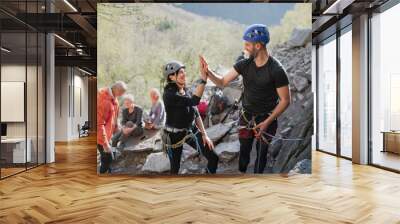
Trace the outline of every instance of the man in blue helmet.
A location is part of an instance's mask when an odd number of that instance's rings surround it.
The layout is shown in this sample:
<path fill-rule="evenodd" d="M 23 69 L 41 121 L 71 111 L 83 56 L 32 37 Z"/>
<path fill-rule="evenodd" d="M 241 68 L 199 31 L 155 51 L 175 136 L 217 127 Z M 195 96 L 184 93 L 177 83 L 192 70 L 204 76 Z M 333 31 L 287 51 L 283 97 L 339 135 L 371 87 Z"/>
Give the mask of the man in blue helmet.
<path fill-rule="evenodd" d="M 257 152 L 257 157 L 255 162 L 254 173 L 263 173 L 266 165 L 267 159 L 268 145 L 277 128 L 277 119 L 286 109 L 290 103 L 289 81 L 285 70 L 279 61 L 270 55 L 266 47 L 270 39 L 268 30 L 266 26 L 262 24 L 253 24 L 246 29 L 243 36 L 244 44 L 244 50 L 249 57 L 238 61 L 228 73 L 222 76 L 217 74 L 209 69 L 205 59 L 201 56 L 201 63 L 207 70 L 207 76 L 211 80 L 218 86 L 223 87 L 240 75 L 242 75 L 244 88 L 242 104 L 243 110 L 239 122 L 239 138 L 240 144 L 239 167 L 240 172 L 245 173 L 250 161 L 250 154 L 255 137 L 257 140 L 256 146 Z"/>

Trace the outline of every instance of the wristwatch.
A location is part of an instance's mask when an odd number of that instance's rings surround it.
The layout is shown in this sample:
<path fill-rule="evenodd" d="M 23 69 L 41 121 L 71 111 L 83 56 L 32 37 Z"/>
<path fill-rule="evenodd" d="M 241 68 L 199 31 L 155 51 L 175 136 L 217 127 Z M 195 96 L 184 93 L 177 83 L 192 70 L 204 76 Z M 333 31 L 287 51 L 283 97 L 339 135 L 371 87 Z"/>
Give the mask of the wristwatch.
<path fill-rule="evenodd" d="M 207 84 L 207 81 L 202 79 L 200 79 L 200 84 L 205 84 L 203 85 Z"/>

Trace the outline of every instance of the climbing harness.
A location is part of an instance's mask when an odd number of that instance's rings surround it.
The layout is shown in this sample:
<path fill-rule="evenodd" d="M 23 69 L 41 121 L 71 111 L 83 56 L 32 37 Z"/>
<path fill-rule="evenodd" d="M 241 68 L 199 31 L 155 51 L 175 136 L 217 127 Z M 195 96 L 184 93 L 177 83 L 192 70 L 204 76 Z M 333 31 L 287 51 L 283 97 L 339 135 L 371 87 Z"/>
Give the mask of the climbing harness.
<path fill-rule="evenodd" d="M 304 139 L 300 138 L 285 138 L 271 134 L 266 131 L 263 131 L 258 140 L 257 138 L 257 173 L 261 172 L 260 171 L 260 165 L 261 155 L 260 157 L 261 151 L 261 142 L 263 142 L 269 145 L 273 145 L 276 141 L 280 140 L 285 141 L 301 141 Z M 246 118 L 244 110 L 241 110 L 241 116 L 247 124 L 243 126 L 239 126 L 239 129 L 245 129 L 250 130 L 254 132 L 256 131 L 255 128 L 258 125 L 255 120 L 256 116 L 252 114 L 252 117 L 250 121 Z M 270 139 L 269 141 L 265 136 L 269 137 Z M 272 113 L 267 114 L 270 116 L 271 114 Z"/>
<path fill-rule="evenodd" d="M 199 133 L 198 129 L 195 133 L 190 129 L 181 129 L 182 131 L 186 131 L 186 135 L 179 141 L 173 144 L 171 144 L 171 140 L 169 136 L 169 133 L 179 133 L 177 132 L 170 132 L 168 128 L 163 128 L 165 129 L 161 132 L 163 133 L 162 139 L 163 143 L 163 148 L 171 160 L 172 162 L 172 150 L 183 146 L 183 145 L 187 140 L 191 139 L 195 142 L 196 146 L 196 150 L 201 156 L 205 157 L 201 149 L 201 147 L 197 138 L 197 134 Z M 206 167 L 207 173 L 211 173 L 208 168 L 209 167 Z"/>
<path fill-rule="evenodd" d="M 301 141 L 305 139 L 303 138 L 286 138 L 274 135 L 271 134 L 266 131 L 264 131 L 261 133 L 271 138 L 272 141 L 270 142 L 267 141 L 263 135 L 261 135 L 261 139 L 266 143 L 268 144 L 272 144 L 276 141 L 278 140 L 287 141 Z M 244 114 L 245 113 L 243 109 L 241 112 L 241 117 L 243 118 L 247 125 L 243 126 L 239 126 L 239 129 L 244 128 L 246 129 L 255 131 L 254 128 L 258 125 L 255 120 L 255 117 L 257 117 L 253 115 L 251 120 L 249 121 Z M 269 115 L 271 114 L 270 112 Z"/>

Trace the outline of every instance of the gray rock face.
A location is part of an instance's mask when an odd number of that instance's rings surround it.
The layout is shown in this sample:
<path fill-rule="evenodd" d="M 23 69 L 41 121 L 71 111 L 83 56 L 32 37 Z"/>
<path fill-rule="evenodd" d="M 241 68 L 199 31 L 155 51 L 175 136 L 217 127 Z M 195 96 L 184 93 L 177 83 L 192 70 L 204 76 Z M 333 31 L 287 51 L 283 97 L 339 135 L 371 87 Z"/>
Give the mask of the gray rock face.
<path fill-rule="evenodd" d="M 222 137 L 231 129 L 232 125 L 234 125 L 234 122 L 229 122 L 231 123 L 220 123 L 210 127 L 206 129 L 206 131 L 208 135 L 212 141 L 216 141 L 220 139 Z"/>
<path fill-rule="evenodd" d="M 152 153 L 148 155 L 144 164 L 142 168 L 142 171 L 147 172 L 151 172 L 162 173 L 167 171 L 170 170 L 170 163 L 168 157 L 165 153 L 161 152 L 156 152 L 158 153 Z"/>
<path fill-rule="evenodd" d="M 217 145 L 214 149 L 214 151 L 218 156 L 221 162 L 227 163 L 231 161 L 237 157 L 239 153 L 240 149 L 240 145 L 239 140 L 235 140 L 237 141 L 229 142 L 224 142 Z"/>
<path fill-rule="evenodd" d="M 238 133 L 234 133 L 229 135 L 224 138 L 224 142 L 230 142 L 237 141 L 239 138 Z"/>
<path fill-rule="evenodd" d="M 311 29 L 299 29 L 295 28 L 293 31 L 291 36 L 288 42 L 290 46 L 295 47 L 301 47 L 307 44 L 311 39 Z"/>
<path fill-rule="evenodd" d="M 242 91 L 239 85 L 239 87 L 234 87 L 228 86 L 223 89 L 223 92 L 224 96 L 227 96 L 229 105 L 232 105 L 235 101 L 239 99 L 242 92 Z"/>
<path fill-rule="evenodd" d="M 154 150 L 156 143 L 159 151 L 160 150 L 160 146 L 161 138 L 160 133 L 156 133 L 155 135 L 151 136 L 143 141 L 136 144 L 134 143 L 127 144 L 127 147 L 124 148 L 124 151 L 147 152 L 145 151 L 150 152 Z"/>
<path fill-rule="evenodd" d="M 308 81 L 307 79 L 301 76 L 295 76 L 293 79 L 293 85 L 295 86 L 296 90 L 300 92 L 304 90 L 305 88 L 309 86 Z"/>
<path fill-rule="evenodd" d="M 160 133 L 157 131 L 151 131 L 145 130 L 144 135 L 146 139 L 139 140 L 144 136 L 130 138 L 126 143 L 126 147 L 122 149 L 117 149 L 116 156 L 112 163 L 112 173 L 131 174 L 138 174 L 142 173 L 141 169 L 146 160 L 147 156 L 153 152 L 161 151 L 161 146 Z"/>
<path fill-rule="evenodd" d="M 291 84 L 295 88 L 291 88 L 292 102 L 289 108 L 279 117 L 278 122 L 279 123 L 277 132 L 281 137 L 288 138 L 299 138 L 304 140 L 298 141 L 289 141 L 275 140 L 273 145 L 269 146 L 272 157 L 273 165 L 271 173 L 287 173 L 293 169 L 298 162 L 306 159 L 311 161 L 311 137 L 313 133 L 313 94 L 311 91 L 311 49 L 310 40 L 308 37 L 308 31 L 300 31 L 298 30 L 293 32 L 291 40 L 287 43 L 277 45 L 272 51 L 274 57 L 280 61 L 285 68 L 289 75 L 288 77 Z M 311 164 L 305 163 L 302 166 L 311 168 Z"/>
<path fill-rule="evenodd" d="M 289 173 L 290 174 L 296 174 L 294 173 L 303 174 L 310 174 L 311 172 L 311 160 L 309 159 L 305 159 L 300 161 L 299 161 Z"/>
<path fill-rule="evenodd" d="M 196 150 L 196 149 L 193 148 L 189 145 L 185 143 L 183 146 L 182 157 L 183 160 L 185 161 L 191 159 L 195 157 L 199 154 Z"/>

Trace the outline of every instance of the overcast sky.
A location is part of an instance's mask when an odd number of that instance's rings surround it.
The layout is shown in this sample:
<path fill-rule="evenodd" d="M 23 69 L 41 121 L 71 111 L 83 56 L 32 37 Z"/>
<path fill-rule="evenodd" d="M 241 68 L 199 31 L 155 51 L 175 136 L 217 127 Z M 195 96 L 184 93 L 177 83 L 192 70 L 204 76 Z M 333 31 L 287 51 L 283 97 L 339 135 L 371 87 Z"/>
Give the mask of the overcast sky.
<path fill-rule="evenodd" d="M 180 4 L 176 4 L 176 6 L 191 12 L 197 14 L 205 16 L 218 17 L 224 19 L 231 20 L 245 25 L 249 25 L 255 23 L 260 23 L 265 24 L 268 26 L 276 25 L 280 24 L 281 19 L 287 11 L 293 10 L 294 4 L 292 3 L 182 3 Z"/>

